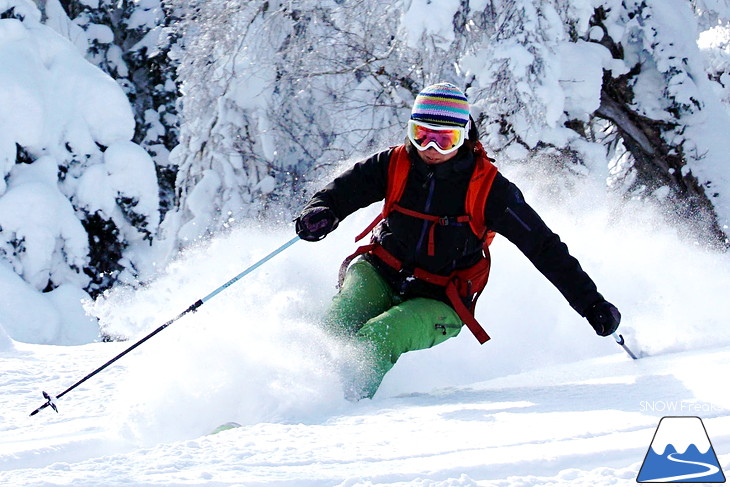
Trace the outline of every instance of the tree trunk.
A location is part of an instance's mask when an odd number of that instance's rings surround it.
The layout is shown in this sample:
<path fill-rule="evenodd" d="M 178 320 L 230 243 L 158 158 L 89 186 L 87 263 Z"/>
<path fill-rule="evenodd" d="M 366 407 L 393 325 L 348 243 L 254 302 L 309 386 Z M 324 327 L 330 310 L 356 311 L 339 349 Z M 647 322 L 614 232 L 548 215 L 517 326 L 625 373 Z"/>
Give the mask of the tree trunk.
<path fill-rule="evenodd" d="M 615 127 L 626 148 L 634 159 L 633 169 L 637 175 L 632 189 L 645 187 L 645 192 L 650 193 L 664 186 L 670 188 L 669 204 L 668 208 L 670 215 L 680 216 L 682 220 L 680 227 L 686 229 L 687 237 L 693 236 L 707 243 L 712 247 L 728 249 L 728 237 L 719 224 L 713 206 L 701 184 L 690 171 L 683 171 L 686 163 L 681 146 L 670 147 L 662 137 L 662 133 L 673 127 L 666 122 L 649 119 L 638 114 L 629 107 L 634 95 L 626 83 L 630 74 L 615 79 L 605 75 L 601 96 L 601 103 L 596 115 L 611 122 Z"/>

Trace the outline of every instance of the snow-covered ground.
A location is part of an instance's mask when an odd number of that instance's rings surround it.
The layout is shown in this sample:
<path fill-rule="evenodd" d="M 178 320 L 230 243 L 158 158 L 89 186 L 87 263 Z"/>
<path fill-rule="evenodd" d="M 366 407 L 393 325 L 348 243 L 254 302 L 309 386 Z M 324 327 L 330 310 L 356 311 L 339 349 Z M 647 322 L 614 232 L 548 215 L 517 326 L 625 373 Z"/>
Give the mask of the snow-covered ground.
<path fill-rule="evenodd" d="M 119 405 L 130 402 L 117 385 L 131 371 L 126 365 L 111 370 L 102 378 L 62 402 L 60 415 L 50 412 L 31 418 L 25 416 L 38 402 L 37 383 L 67 383 L 120 346 L 99 344 L 67 349 L 45 346 L 20 346 L 14 354 L 4 357 L 8 371 L 3 374 L 2 417 L 3 438 L 0 454 L 0 482 L 8 486 L 224 485 L 351 486 L 400 485 L 437 486 L 632 485 L 661 415 L 701 415 L 724 470 L 730 470 L 730 418 L 722 379 L 730 374 L 730 347 L 678 353 L 633 362 L 619 353 L 605 357 L 549 367 L 464 386 L 398 394 L 350 405 L 333 398 L 315 411 L 292 411 L 290 418 L 273 418 L 210 436 L 201 436 L 201 426 L 236 418 L 219 416 L 222 401 L 258 402 L 246 394 L 217 397 L 171 397 L 163 409 L 160 395 L 149 398 L 160 410 L 170 437 L 188 437 L 166 441 L 159 425 L 151 425 L 148 420 L 119 413 Z M 136 428 L 143 438 L 150 428 L 158 438 L 146 447 L 119 431 Z M 301 398 L 300 408 L 310 410 L 315 398 Z M 195 421 L 190 415 L 190 408 L 202 415 Z M 657 411 L 665 407 L 678 407 L 676 411 Z"/>
<path fill-rule="evenodd" d="M 59 401 L 59 415 L 48 409 L 33 417 L 27 415 L 42 403 L 41 390 L 57 394 L 132 343 L 99 343 L 68 347 L 22 344 L 0 335 L 0 485 L 29 486 L 205 485 L 368 486 L 393 485 L 439 486 L 632 485 L 662 415 L 696 415 L 702 417 L 724 471 L 730 471 L 730 396 L 725 379 L 730 375 L 730 342 L 726 294 L 730 279 L 729 257 L 706 252 L 685 243 L 639 203 L 618 210 L 609 200 L 594 204 L 598 191 L 555 202 L 515 168 L 508 176 L 526 182 L 528 197 L 579 258 L 607 298 L 617 304 L 625 316 L 621 329 L 633 347 L 651 355 L 634 362 L 609 338 L 599 338 L 510 244 L 498 239 L 493 246 L 493 279 L 478 308 L 478 316 L 494 339 L 481 347 L 468 332 L 434 349 L 406 354 L 386 378 L 375 399 L 353 404 L 343 400 L 337 371 L 351 360 L 351 350 L 320 332 L 315 319 L 330 298 L 339 261 L 353 246 L 351 238 L 370 220 L 374 207 L 348 218 L 335 233 L 320 243 L 299 242 Z M 91 307 L 108 333 L 140 338 L 292 237 L 291 229 L 240 228 L 185 253 L 145 289 L 117 289 Z M 243 425 L 239 428 L 209 436 L 215 427 L 231 420 Z"/>

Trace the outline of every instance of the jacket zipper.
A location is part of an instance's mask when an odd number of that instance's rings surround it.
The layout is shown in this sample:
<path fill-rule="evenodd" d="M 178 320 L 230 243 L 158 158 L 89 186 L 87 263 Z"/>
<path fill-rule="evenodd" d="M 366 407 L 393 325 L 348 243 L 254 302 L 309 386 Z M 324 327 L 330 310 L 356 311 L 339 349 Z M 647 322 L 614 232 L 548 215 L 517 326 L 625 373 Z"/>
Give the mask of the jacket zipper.
<path fill-rule="evenodd" d="M 433 172 L 429 171 L 427 175 L 428 192 L 424 210 L 424 213 L 428 214 L 430 210 L 431 205 L 434 193 L 435 185 L 435 179 L 433 176 Z M 422 225 L 422 229 L 420 237 L 417 244 L 416 251 L 416 255 L 421 255 L 422 250 L 424 241 L 428 232 L 431 222 L 424 220 Z"/>

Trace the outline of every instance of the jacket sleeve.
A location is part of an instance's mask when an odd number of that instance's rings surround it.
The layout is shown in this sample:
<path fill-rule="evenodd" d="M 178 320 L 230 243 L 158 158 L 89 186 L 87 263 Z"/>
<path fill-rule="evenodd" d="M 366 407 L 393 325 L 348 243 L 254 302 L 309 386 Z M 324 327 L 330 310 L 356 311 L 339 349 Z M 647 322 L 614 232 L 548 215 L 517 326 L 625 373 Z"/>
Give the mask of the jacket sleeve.
<path fill-rule="evenodd" d="M 581 267 L 577 259 L 570 254 L 567 246 L 543 221 L 537 213 L 526 203 L 520 190 L 499 173 L 495 179 L 486 204 L 485 213 L 485 220 L 489 228 L 504 236 L 519 248 L 522 252 L 533 264 L 561 293 L 575 310 L 583 317 L 591 305 L 603 299 L 594 282 Z"/>
<path fill-rule="evenodd" d="M 323 206 L 330 208 L 340 220 L 342 220 L 359 209 L 366 207 L 375 202 L 384 199 L 386 195 L 388 166 L 391 150 L 387 150 L 374 155 L 363 161 L 358 163 L 337 177 L 329 184 L 315 194 L 305 206 L 305 210 L 309 208 Z"/>

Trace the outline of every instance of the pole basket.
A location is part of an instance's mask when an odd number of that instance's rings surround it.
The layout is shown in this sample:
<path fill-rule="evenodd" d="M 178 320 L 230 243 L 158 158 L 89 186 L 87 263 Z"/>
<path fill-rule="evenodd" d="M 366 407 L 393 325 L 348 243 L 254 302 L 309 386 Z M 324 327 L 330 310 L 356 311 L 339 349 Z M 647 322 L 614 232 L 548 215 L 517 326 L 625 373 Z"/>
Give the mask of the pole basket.
<path fill-rule="evenodd" d="M 43 409 L 49 406 L 57 413 L 59 412 L 55 403 L 56 397 L 51 396 L 45 391 L 42 392 L 44 398 L 46 399 L 46 402 L 31 413 L 30 416 L 34 416 Z"/>
<path fill-rule="evenodd" d="M 56 405 L 54 401 L 55 399 L 46 392 L 44 390 L 42 393 L 44 397 L 47 401 L 47 404 L 58 414 L 58 410 Z"/>

